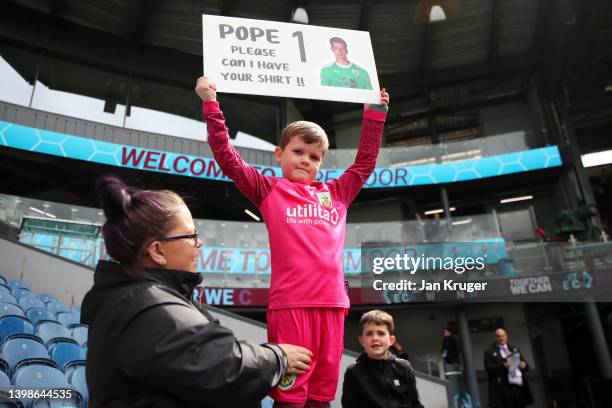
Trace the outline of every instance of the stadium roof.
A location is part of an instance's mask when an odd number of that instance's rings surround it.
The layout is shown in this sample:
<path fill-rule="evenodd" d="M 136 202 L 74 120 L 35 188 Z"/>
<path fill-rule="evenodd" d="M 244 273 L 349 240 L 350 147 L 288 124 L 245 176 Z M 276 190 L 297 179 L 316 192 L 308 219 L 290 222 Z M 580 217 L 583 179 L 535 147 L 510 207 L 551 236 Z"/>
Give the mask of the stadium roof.
<path fill-rule="evenodd" d="M 322 0 L 289 1 L 268 0 L 5 0 L 0 5 L 0 52 L 27 80 L 32 81 L 36 75 L 36 55 L 43 55 L 56 61 L 39 72 L 39 78 L 54 89 L 81 93 L 104 99 L 111 103 L 124 103 L 127 87 L 139 82 L 156 85 L 132 94 L 131 104 L 198 118 L 199 108 L 192 91 L 195 79 L 202 73 L 201 13 L 288 22 L 293 7 L 300 5 L 307 10 L 312 25 L 367 30 L 371 35 L 380 82 L 392 92 L 392 121 L 413 121 L 418 117 L 461 108 L 495 104 L 508 99 L 525 100 L 531 82 L 549 100 L 558 100 L 572 118 L 583 153 L 611 148 L 612 109 L 612 2 L 605 0 L 580 1 L 574 0 Z M 251 110 L 241 108 L 241 102 L 275 108 L 280 106 L 280 98 L 238 96 L 233 99 L 233 121 L 251 123 L 250 133 L 258 135 L 276 134 L 277 124 L 273 113 L 255 122 Z M 338 129 L 338 114 L 357 109 L 357 105 L 322 101 L 293 100 L 304 117 L 322 124 L 327 129 Z M 446 8 L 447 20 L 431 24 L 424 21 L 427 10 L 434 2 Z"/>

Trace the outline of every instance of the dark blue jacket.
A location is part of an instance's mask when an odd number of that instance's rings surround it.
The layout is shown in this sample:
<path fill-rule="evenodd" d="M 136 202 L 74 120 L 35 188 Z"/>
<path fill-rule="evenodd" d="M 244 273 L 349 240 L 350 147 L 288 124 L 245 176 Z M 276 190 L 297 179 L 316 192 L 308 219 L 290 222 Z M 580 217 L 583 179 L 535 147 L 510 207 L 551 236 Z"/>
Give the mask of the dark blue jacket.
<path fill-rule="evenodd" d="M 344 378 L 342 401 L 342 408 L 423 408 L 418 393 L 414 371 L 408 361 L 397 357 L 390 353 L 386 360 L 375 360 L 368 357 L 366 353 L 362 353 L 358 358 L 356 363 L 347 368 Z"/>

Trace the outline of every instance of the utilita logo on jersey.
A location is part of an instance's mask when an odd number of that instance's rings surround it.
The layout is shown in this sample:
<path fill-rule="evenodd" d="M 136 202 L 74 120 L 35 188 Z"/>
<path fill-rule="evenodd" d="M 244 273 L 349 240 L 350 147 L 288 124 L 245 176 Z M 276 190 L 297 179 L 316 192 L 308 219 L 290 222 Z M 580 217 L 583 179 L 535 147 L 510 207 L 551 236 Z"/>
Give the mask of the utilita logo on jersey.
<path fill-rule="evenodd" d="M 334 208 L 328 208 L 319 204 L 310 204 L 306 205 L 299 205 L 292 207 L 286 209 L 286 222 L 289 224 L 307 224 L 311 225 L 324 224 L 329 224 L 336 225 L 339 217 L 337 210 Z"/>

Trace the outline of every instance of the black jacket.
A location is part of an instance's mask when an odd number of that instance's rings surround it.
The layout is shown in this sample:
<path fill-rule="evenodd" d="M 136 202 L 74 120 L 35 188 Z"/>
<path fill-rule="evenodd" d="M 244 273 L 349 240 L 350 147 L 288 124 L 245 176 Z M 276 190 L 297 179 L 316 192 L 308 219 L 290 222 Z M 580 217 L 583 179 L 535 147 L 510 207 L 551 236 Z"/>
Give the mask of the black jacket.
<path fill-rule="evenodd" d="M 356 363 L 348 367 L 345 373 L 342 397 L 342 408 L 423 408 L 419 398 L 414 371 L 408 361 L 397 357 L 390 353 L 386 360 L 374 360 L 368 357 L 366 353 L 362 353 L 358 358 Z"/>
<path fill-rule="evenodd" d="M 443 338 L 441 349 L 441 353 L 444 359 L 445 363 L 450 364 L 460 364 L 459 349 L 459 344 L 458 340 L 454 335 L 450 335 Z"/>
<path fill-rule="evenodd" d="M 488 377 L 489 403 L 489 408 L 516 407 L 524 407 L 534 403 L 532 394 L 525 376 L 523 374 L 523 385 L 520 386 L 508 383 L 508 370 L 504 365 L 506 359 L 502 357 L 499 345 L 495 342 L 484 352 L 484 364 Z M 520 352 L 519 348 L 512 345 L 508 344 L 508 349 L 513 353 Z M 524 374 L 529 368 L 528 364 L 526 368 L 521 370 Z M 526 363 L 521 352 L 521 361 Z"/>
<path fill-rule="evenodd" d="M 86 379 L 88 384 L 91 408 L 120 408 L 259 407 L 260 400 L 279 382 L 286 369 L 286 355 L 277 345 L 259 345 L 249 342 L 236 340 L 231 330 L 221 326 L 210 314 L 189 300 L 193 289 L 202 279 L 201 274 L 160 269 L 145 269 L 149 276 L 144 280 L 136 280 L 125 274 L 121 265 L 113 262 L 100 261 L 94 276 L 94 285 L 85 297 L 82 306 L 82 323 L 89 325 Z"/>

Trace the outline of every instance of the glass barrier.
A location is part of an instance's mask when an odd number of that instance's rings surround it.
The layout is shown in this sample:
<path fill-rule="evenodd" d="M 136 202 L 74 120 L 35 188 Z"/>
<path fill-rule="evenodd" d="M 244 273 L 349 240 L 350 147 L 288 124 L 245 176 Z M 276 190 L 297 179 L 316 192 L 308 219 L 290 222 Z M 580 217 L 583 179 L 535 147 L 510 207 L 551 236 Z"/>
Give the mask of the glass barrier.
<path fill-rule="evenodd" d="M 425 165 L 429 164 L 458 162 L 470 160 L 477 160 L 485 157 L 527 150 L 537 146 L 530 146 L 527 142 L 534 136 L 534 131 L 520 131 L 459 142 L 443 143 L 435 145 L 424 145 L 405 147 L 381 148 L 377 161 L 377 167 L 396 167 Z M 354 161 L 357 150 L 339 149 L 333 149 L 326 153 L 323 163 L 323 168 L 348 168 Z"/>
<path fill-rule="evenodd" d="M 560 301 L 566 300 L 566 295 L 594 289 L 612 296 L 610 273 L 612 269 L 612 242 L 515 242 L 505 239 L 499 228 L 495 214 L 482 214 L 465 217 L 454 217 L 449 224 L 445 218 L 422 219 L 402 222 L 352 223 L 347 225 L 344 256 L 345 275 L 351 288 L 362 288 L 369 256 L 363 252 L 365 248 L 404 247 L 411 251 L 436 256 L 486 255 L 485 269 L 461 271 L 461 278 L 469 282 L 485 281 L 494 288 L 492 296 L 532 295 L 544 293 Z M 19 228 L 19 241 L 37 248 L 92 267 L 101 259 L 108 259 L 99 231 L 104 219 L 102 212 L 98 209 L 68 205 L 0 194 L 0 222 Z M 198 262 L 198 271 L 204 274 L 207 288 L 269 288 L 271 264 L 268 236 L 264 223 L 195 219 L 203 244 Z M 389 303 L 420 300 L 414 297 L 409 300 L 386 293 L 379 301 Z M 396 270 L 397 278 L 405 279 L 411 276 L 410 272 Z M 429 274 L 429 279 L 441 279 L 449 276 Z M 437 299 L 424 298 L 419 301 L 432 301 Z"/>

